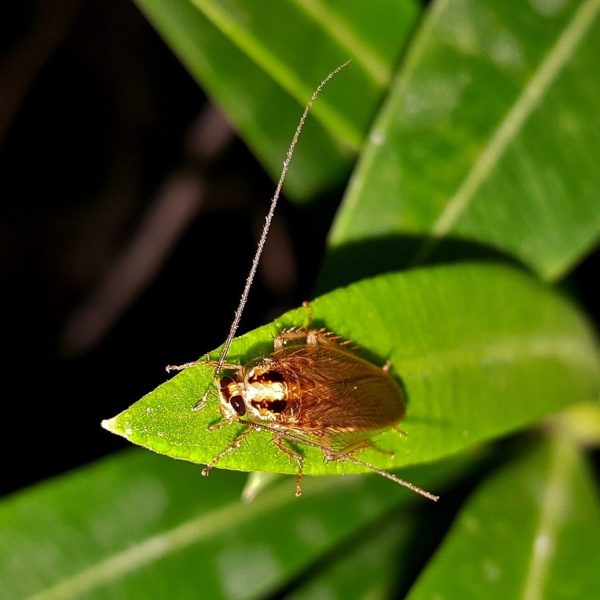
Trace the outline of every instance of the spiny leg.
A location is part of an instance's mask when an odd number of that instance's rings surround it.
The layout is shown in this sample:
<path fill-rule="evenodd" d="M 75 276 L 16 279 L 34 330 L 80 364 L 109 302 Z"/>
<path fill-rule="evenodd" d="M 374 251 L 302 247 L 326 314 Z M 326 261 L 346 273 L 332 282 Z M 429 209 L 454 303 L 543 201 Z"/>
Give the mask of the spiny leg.
<path fill-rule="evenodd" d="M 308 329 L 293 327 L 291 328 L 285 329 L 278 335 L 274 339 L 274 351 L 276 352 L 285 348 L 292 346 L 292 345 L 297 346 L 305 345 L 307 342 Z"/>
<path fill-rule="evenodd" d="M 303 327 L 294 327 L 283 330 L 274 340 L 274 351 L 276 352 L 286 347 L 306 345 L 310 346 L 319 345 L 326 345 L 349 346 L 353 343 L 348 340 L 342 340 L 342 337 L 323 328 L 319 329 L 307 329 Z"/>
<path fill-rule="evenodd" d="M 213 378 L 213 382 L 207 388 L 204 393 L 198 401 L 192 406 L 192 411 L 198 411 L 202 410 L 205 406 L 207 402 L 208 398 L 211 394 L 215 396 L 218 401 L 219 396 L 216 390 L 219 388 L 219 381 Z M 207 429 L 212 430 L 213 428 L 213 424 Z"/>
<path fill-rule="evenodd" d="M 302 494 L 302 477 L 304 461 L 304 457 L 284 444 L 284 438 L 274 434 L 273 437 L 273 441 L 278 448 L 296 462 L 298 466 L 298 469 L 296 477 L 296 491 L 295 495 L 299 498 Z"/>
<path fill-rule="evenodd" d="M 196 361 L 195 361 L 178 365 L 167 365 L 165 370 L 169 373 L 173 371 L 179 371 L 198 366 L 203 365 L 216 367 L 219 361 L 208 358 L 208 354 L 204 357 Z M 193 411 L 198 411 L 203 409 L 211 392 L 215 393 L 209 386 L 200 399 L 196 402 L 192 408 Z M 228 362 L 224 362 L 222 366 L 223 369 L 237 371 L 241 368 L 239 364 Z M 218 389 L 219 383 L 218 378 L 213 381 L 214 386 Z"/>
<path fill-rule="evenodd" d="M 217 418 L 219 419 L 211 423 L 207 426 L 208 431 L 214 432 L 219 431 L 227 427 L 233 423 L 233 419 L 229 419 L 221 417 Z"/>
<path fill-rule="evenodd" d="M 245 428 L 242 432 L 237 435 L 228 447 L 227 447 L 218 454 L 208 463 L 206 465 L 202 470 L 201 473 L 204 476 L 208 476 L 213 467 L 226 456 L 235 450 L 239 448 L 242 442 L 253 430 L 250 428 Z"/>
<path fill-rule="evenodd" d="M 218 395 L 215 391 L 211 385 L 206 390 L 202 396 L 192 407 L 192 411 L 198 411 L 202 410 L 205 406 L 208 399 L 208 397 L 211 393 L 217 397 L 218 400 Z M 213 382 L 214 387 L 218 387 L 218 382 Z M 207 429 L 212 430 L 212 425 Z"/>
<path fill-rule="evenodd" d="M 208 363 L 208 356 L 205 356 L 195 361 L 189 362 L 178 365 L 167 365 L 165 368 L 166 372 L 169 373 L 175 371 L 180 371 Z"/>
<path fill-rule="evenodd" d="M 279 335 L 274 338 L 274 351 L 276 352 L 284 348 L 294 345 L 303 345 L 307 344 L 312 345 L 318 343 L 317 334 L 322 334 L 326 330 L 313 330 L 312 325 L 313 313 L 312 306 L 308 301 L 304 301 L 303 306 L 306 311 L 306 321 L 305 325 L 299 327 L 295 326 L 289 328 L 283 329 Z"/>
<path fill-rule="evenodd" d="M 350 454 L 345 454 L 338 450 L 333 449 L 329 443 L 329 438 L 324 435 L 317 436 L 313 439 L 302 435 L 293 431 L 282 433 L 274 431 L 272 427 L 264 424 L 263 428 L 281 436 L 290 441 L 296 442 L 311 447 L 320 449 L 326 459 L 335 460 L 344 460 L 377 474 L 422 496 L 430 500 L 437 502 L 440 497 L 421 488 L 386 471 L 364 461 Z"/>
<path fill-rule="evenodd" d="M 206 356 L 196 361 L 186 363 L 179 365 L 166 365 L 165 370 L 169 373 L 175 371 L 180 371 L 188 369 L 194 367 L 202 365 L 211 366 L 217 366 L 219 361 L 210 359 Z M 225 362 L 221 365 L 223 369 L 231 370 L 235 370 L 239 369 L 240 365 L 235 363 Z"/>

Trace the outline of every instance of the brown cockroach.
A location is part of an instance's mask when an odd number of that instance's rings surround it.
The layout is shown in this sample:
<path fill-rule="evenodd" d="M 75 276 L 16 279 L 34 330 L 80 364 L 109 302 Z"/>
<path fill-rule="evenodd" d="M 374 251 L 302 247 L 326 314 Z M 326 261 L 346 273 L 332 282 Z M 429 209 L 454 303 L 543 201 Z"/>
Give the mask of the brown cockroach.
<path fill-rule="evenodd" d="M 222 421 L 213 430 L 238 421 L 247 427 L 202 469 L 204 476 L 224 457 L 237 449 L 247 436 L 258 430 L 271 432 L 274 444 L 297 464 L 296 495 L 300 497 L 304 458 L 294 447 L 302 445 L 320 449 L 325 459 L 331 461 L 341 460 L 358 465 L 434 501 L 439 500 L 437 496 L 356 457 L 354 453 L 369 447 L 379 450 L 370 439 L 376 432 L 393 427 L 405 416 L 405 399 L 401 388 L 389 372 L 390 362 L 380 367 L 362 358 L 339 336 L 325 329 L 316 329 L 311 327 L 312 313 L 309 303 L 305 303 L 309 316 L 309 326 L 285 329 L 274 339 L 273 352 L 242 365 L 227 362 L 227 355 L 248 297 L 283 183 L 301 131 L 309 111 L 324 86 L 347 65 L 349 60 L 329 74 L 314 91 L 303 112 L 289 147 L 245 286 L 229 332 L 218 360 L 202 360 L 177 366 L 166 367 L 168 371 L 179 370 L 200 364 L 214 365 L 213 383 L 218 391 Z M 210 392 L 210 387 L 193 410 L 202 408 Z"/>

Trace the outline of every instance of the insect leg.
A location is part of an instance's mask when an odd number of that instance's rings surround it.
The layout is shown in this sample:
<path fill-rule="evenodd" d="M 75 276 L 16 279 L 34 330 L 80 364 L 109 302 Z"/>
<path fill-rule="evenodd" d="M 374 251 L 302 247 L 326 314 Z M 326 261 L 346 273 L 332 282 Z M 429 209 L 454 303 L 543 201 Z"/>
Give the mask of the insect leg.
<path fill-rule="evenodd" d="M 208 476 L 213 467 L 221 460 L 226 456 L 235 450 L 239 448 L 242 442 L 253 430 L 250 428 L 246 428 L 234 438 L 230 445 L 223 450 L 212 459 L 202 470 L 201 473 L 204 476 Z"/>
<path fill-rule="evenodd" d="M 218 362 L 217 360 L 213 360 L 206 357 L 204 357 L 198 360 L 186 363 L 179 365 L 167 365 L 165 368 L 167 372 L 178 371 L 186 370 L 186 369 L 202 365 L 213 366 L 217 366 Z M 233 370 L 239 369 L 239 364 L 232 363 L 228 363 L 224 362 L 221 368 Z"/>
<path fill-rule="evenodd" d="M 390 428 L 398 434 L 403 437 L 408 437 L 408 434 L 397 426 L 398 425 L 394 425 Z"/>
<path fill-rule="evenodd" d="M 219 419 L 209 425 L 207 429 L 212 432 L 217 431 L 219 431 L 232 424 L 233 420 L 231 420 L 224 418 L 220 417 Z"/>
<path fill-rule="evenodd" d="M 284 348 L 291 346 L 296 346 L 305 345 L 307 342 L 307 337 L 310 333 L 310 331 L 303 328 L 291 328 L 285 329 L 274 339 L 274 351 L 276 352 Z"/>
<path fill-rule="evenodd" d="M 207 392 L 196 402 L 192 408 L 193 411 L 199 411 L 203 409 L 205 407 L 209 393 L 210 392 Z"/>
<path fill-rule="evenodd" d="M 221 366 L 222 369 L 227 370 L 238 370 L 240 369 L 240 365 L 239 363 L 229 362 L 223 362 Z M 219 361 L 210 359 L 205 361 L 204 360 L 203 364 L 216 367 L 217 366 Z"/>
<path fill-rule="evenodd" d="M 204 364 L 206 362 L 202 359 L 195 361 L 186 363 L 179 365 L 167 365 L 165 368 L 166 372 L 169 373 L 175 371 L 180 371 Z"/>
<path fill-rule="evenodd" d="M 311 329 L 307 331 L 306 340 L 307 345 L 333 345 L 341 347 L 345 347 L 352 351 L 356 351 L 360 347 L 349 340 L 344 340 L 341 336 L 329 331 L 325 328 L 320 329 Z"/>
<path fill-rule="evenodd" d="M 284 348 L 292 346 L 327 344 L 336 343 L 340 336 L 336 336 L 324 329 L 307 329 L 303 327 L 292 327 L 294 328 L 284 329 L 274 340 L 274 351 L 276 352 Z"/>
<path fill-rule="evenodd" d="M 278 448 L 296 462 L 298 466 L 298 469 L 296 477 L 296 496 L 299 497 L 302 495 L 302 486 L 301 486 L 304 461 L 304 457 L 292 449 L 285 445 L 284 438 L 274 433 L 273 437 L 273 441 Z"/>
<path fill-rule="evenodd" d="M 261 424 L 259 429 L 271 431 L 274 435 L 274 437 L 278 434 L 288 440 L 311 447 L 321 449 L 326 460 L 344 460 L 348 462 L 362 467 L 402 486 L 428 499 L 437 502 L 440 497 L 425 490 L 382 469 L 376 467 L 350 454 L 345 453 L 326 445 L 329 441 L 326 436 L 320 436 L 320 439 L 312 439 L 301 434 L 291 431 L 286 431 L 284 435 L 267 424 Z M 259 427 L 253 423 L 245 422 L 247 424 L 257 429 Z"/>
<path fill-rule="evenodd" d="M 341 448 L 340 452 L 346 454 L 350 454 L 364 449 L 369 448 L 381 454 L 393 457 L 395 453 L 381 448 L 371 440 L 367 438 L 362 438 L 353 441 L 347 445 Z"/>
<path fill-rule="evenodd" d="M 210 359 L 206 356 L 198 360 L 178 365 L 167 365 L 165 370 L 169 373 L 173 371 L 179 371 L 198 366 L 204 365 L 216 367 L 219 361 Z M 201 398 L 196 403 L 192 408 L 193 411 L 198 411 L 203 409 L 207 401 L 209 395 L 215 391 L 208 388 Z M 223 362 L 222 368 L 230 370 L 237 371 L 240 369 L 240 365 L 235 363 Z M 217 378 L 214 382 L 217 389 L 219 383 Z"/>

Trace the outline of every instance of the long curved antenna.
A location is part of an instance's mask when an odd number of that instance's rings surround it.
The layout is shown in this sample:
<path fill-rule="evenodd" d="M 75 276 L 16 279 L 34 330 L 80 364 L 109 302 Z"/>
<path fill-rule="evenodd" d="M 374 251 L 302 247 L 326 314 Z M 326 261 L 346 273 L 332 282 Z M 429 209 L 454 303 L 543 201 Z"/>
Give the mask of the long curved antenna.
<path fill-rule="evenodd" d="M 253 282 L 260 259 L 266 240 L 284 181 L 286 176 L 301 132 L 309 112 L 320 93 L 328 82 L 352 61 L 348 60 L 329 73 L 314 91 L 306 106 L 297 126 L 286 155 L 280 177 L 270 204 L 269 210 L 265 218 L 265 222 L 242 294 L 231 325 L 229 333 L 225 341 L 213 375 L 213 380 L 218 379 L 220 373 L 239 325 L 240 320 L 247 301 L 250 289 Z M 203 396 L 201 404 L 208 395 L 208 389 Z"/>

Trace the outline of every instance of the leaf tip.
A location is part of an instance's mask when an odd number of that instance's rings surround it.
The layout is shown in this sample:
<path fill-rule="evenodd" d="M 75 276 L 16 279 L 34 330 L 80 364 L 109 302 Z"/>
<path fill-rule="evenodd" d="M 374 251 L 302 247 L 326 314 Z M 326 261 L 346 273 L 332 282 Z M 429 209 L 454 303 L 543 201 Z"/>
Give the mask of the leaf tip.
<path fill-rule="evenodd" d="M 117 423 L 117 419 L 118 418 L 114 417 L 109 419 L 105 419 L 101 421 L 101 427 L 110 432 L 119 435 L 124 435 L 124 433 Z"/>
<path fill-rule="evenodd" d="M 101 421 L 102 428 L 114 434 L 121 436 L 130 441 L 133 430 L 130 426 L 129 419 L 123 419 L 123 413 L 121 413 L 110 419 L 105 419 Z"/>
<path fill-rule="evenodd" d="M 105 419 L 101 421 L 101 427 L 109 431 L 113 432 L 114 418 L 110 419 Z"/>

